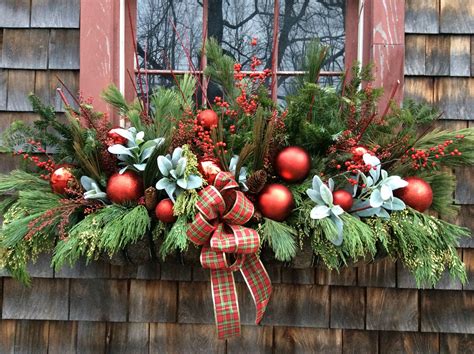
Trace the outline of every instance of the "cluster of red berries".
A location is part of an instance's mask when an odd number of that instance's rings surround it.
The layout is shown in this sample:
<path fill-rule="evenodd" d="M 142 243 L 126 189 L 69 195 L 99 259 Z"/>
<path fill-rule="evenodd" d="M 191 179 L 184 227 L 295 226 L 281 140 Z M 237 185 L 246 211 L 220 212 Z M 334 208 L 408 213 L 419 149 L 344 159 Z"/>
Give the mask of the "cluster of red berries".
<path fill-rule="evenodd" d="M 230 109 L 230 104 L 221 97 L 220 96 L 216 96 L 214 99 L 214 104 L 218 107 L 223 108 L 223 114 L 227 116 L 233 118 L 237 116 L 237 111 Z"/>
<path fill-rule="evenodd" d="M 239 106 L 244 112 L 246 114 L 249 116 L 254 114 L 258 108 L 257 97 L 256 95 L 252 95 L 248 97 L 245 89 L 241 89 L 241 94 L 237 97 L 236 101 Z"/>
<path fill-rule="evenodd" d="M 436 167 L 437 165 L 436 159 L 437 160 L 447 156 L 460 156 L 463 154 L 457 148 L 451 149 L 447 149 L 455 142 L 452 140 L 447 140 L 442 144 L 438 144 L 438 145 L 425 150 L 412 148 L 406 151 L 405 155 L 401 160 L 406 160 L 410 158 L 412 161 L 412 168 L 416 170 L 431 167 Z M 461 135 L 455 137 L 458 139 L 462 139 L 465 137 Z"/>
<path fill-rule="evenodd" d="M 40 177 L 41 178 L 49 181 L 50 175 L 57 167 L 55 163 L 49 158 L 46 150 L 42 147 L 42 143 L 32 140 L 30 140 L 26 143 L 31 146 L 32 153 L 28 153 L 20 149 L 14 154 L 18 155 L 22 155 L 24 160 L 29 160 L 35 164 L 39 168 L 44 170 L 48 172 L 47 174 L 41 174 Z M 48 159 L 44 161 L 40 159 L 40 155 L 47 155 Z"/>

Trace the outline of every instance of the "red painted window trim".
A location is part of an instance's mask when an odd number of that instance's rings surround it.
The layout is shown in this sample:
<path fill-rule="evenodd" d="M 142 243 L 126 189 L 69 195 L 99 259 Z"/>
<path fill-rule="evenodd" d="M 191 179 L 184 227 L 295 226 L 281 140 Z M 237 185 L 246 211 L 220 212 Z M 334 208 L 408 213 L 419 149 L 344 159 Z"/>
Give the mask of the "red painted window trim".
<path fill-rule="evenodd" d="M 374 63 L 375 85 L 384 87 L 385 93 L 381 103 L 381 108 L 385 106 L 389 98 L 394 94 L 394 99 L 400 102 L 403 95 L 404 61 L 404 2 L 397 0 L 348 0 L 346 22 L 346 69 L 357 59 L 357 33 L 359 14 L 359 1 L 364 1 L 364 42 L 363 51 L 364 65 L 370 62 Z M 81 92 L 87 97 L 91 96 L 95 98 L 95 106 L 104 111 L 109 110 L 100 99 L 100 93 L 111 83 L 118 84 L 120 74 L 119 70 L 120 50 L 119 40 L 120 0 L 81 0 L 80 58 L 81 62 L 80 81 Z M 134 36 L 136 32 L 136 0 L 125 0 L 127 14 L 125 24 L 125 59 L 126 95 L 130 100 L 134 96 L 134 86 L 128 75 L 134 72 L 133 46 Z M 131 9 L 131 24 L 128 17 L 128 9 Z"/>

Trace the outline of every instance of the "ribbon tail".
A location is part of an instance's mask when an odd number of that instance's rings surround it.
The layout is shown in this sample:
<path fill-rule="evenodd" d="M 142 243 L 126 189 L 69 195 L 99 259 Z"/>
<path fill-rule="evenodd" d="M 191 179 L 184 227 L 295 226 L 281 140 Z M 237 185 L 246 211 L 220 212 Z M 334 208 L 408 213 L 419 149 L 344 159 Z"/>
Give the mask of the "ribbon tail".
<path fill-rule="evenodd" d="M 255 304 L 256 310 L 256 324 L 259 324 L 262 319 L 268 304 L 272 291 L 271 281 L 267 272 L 259 258 L 256 254 L 251 254 L 246 256 L 246 260 L 241 268 L 241 272 L 246 283 L 249 289 Z"/>
<path fill-rule="evenodd" d="M 240 316 L 237 296 L 233 272 L 219 269 L 211 269 L 211 280 L 212 296 L 214 304 L 214 308 L 215 318 L 217 326 L 218 338 L 223 339 L 240 335 Z"/>

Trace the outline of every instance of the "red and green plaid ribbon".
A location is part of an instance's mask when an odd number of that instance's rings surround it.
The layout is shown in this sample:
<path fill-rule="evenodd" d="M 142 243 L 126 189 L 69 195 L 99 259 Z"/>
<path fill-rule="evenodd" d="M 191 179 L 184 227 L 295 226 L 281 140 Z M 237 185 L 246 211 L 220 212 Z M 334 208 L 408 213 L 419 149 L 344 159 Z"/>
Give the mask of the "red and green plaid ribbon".
<path fill-rule="evenodd" d="M 233 272 L 240 270 L 253 298 L 256 308 L 256 325 L 260 322 L 266 309 L 272 290 L 270 279 L 257 254 L 260 244 L 259 235 L 255 230 L 242 226 L 250 220 L 254 212 L 254 206 L 239 189 L 238 184 L 230 173 L 220 172 L 216 177 L 213 185 L 209 185 L 200 192 L 200 198 L 196 206 L 199 211 L 195 219 L 188 229 L 187 236 L 194 243 L 202 246 L 200 260 L 203 267 L 211 270 L 211 277 L 212 293 L 218 336 L 221 339 L 240 334 L 240 317 L 236 290 Z"/>

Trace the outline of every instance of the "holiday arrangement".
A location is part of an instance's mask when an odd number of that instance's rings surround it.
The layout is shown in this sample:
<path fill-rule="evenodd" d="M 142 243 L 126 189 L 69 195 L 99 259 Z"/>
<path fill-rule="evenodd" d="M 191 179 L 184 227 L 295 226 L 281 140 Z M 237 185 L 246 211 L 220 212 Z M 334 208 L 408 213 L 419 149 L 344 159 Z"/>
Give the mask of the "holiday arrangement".
<path fill-rule="evenodd" d="M 23 168 L 0 176 L 0 212 L 4 219 L 0 234 L 0 265 L 21 281 L 28 283 L 27 263 L 46 251 L 52 254 L 52 266 L 57 269 L 85 258 L 89 261 L 117 253 L 147 236 L 160 243 L 157 255 L 164 262 L 168 256 L 199 248 L 201 265 L 210 270 L 218 334 L 222 338 L 240 333 L 239 312 L 233 273 L 240 270 L 256 303 L 257 324 L 263 315 L 271 294 L 271 282 L 259 256 L 263 249 L 270 250 L 277 261 L 290 262 L 302 245 L 310 245 L 315 265 L 336 269 L 382 254 L 401 261 L 413 274 L 419 286 L 434 286 L 445 270 L 463 282 L 467 279 L 464 266 L 456 251 L 457 239 L 470 236 L 469 230 L 447 222 L 456 216 L 457 208 L 453 203 L 455 184 L 452 168 L 474 164 L 474 130 L 451 131 L 435 128 L 440 113 L 429 107 L 412 102 L 379 108 L 378 102 L 383 90 L 371 86 L 371 68 L 355 66 L 344 76 L 338 89 L 317 84 L 327 49 L 313 42 L 303 62 L 307 74 L 294 82 L 294 93 L 288 96 L 284 105 L 276 105 L 269 96 L 268 84 L 269 70 L 258 71 L 262 63 L 256 58 L 252 59 L 249 73 L 222 52 L 221 48 L 211 39 L 206 48 L 209 63 L 205 75 L 221 90 L 219 95 L 203 98 L 203 104 L 197 105 L 201 82 L 196 75 L 173 76 L 176 85 L 147 94 L 140 77 L 136 101 L 127 102 L 113 85 L 104 93 L 103 98 L 116 109 L 125 122 L 122 127 L 112 126 L 107 116 L 94 110 L 92 103 L 81 98 L 67 105 L 67 122 L 58 119 L 52 107 L 45 106 L 34 95 L 29 98 L 40 119 L 31 124 L 16 122 L 4 133 L 2 150 L 21 156 L 24 161 Z"/>

